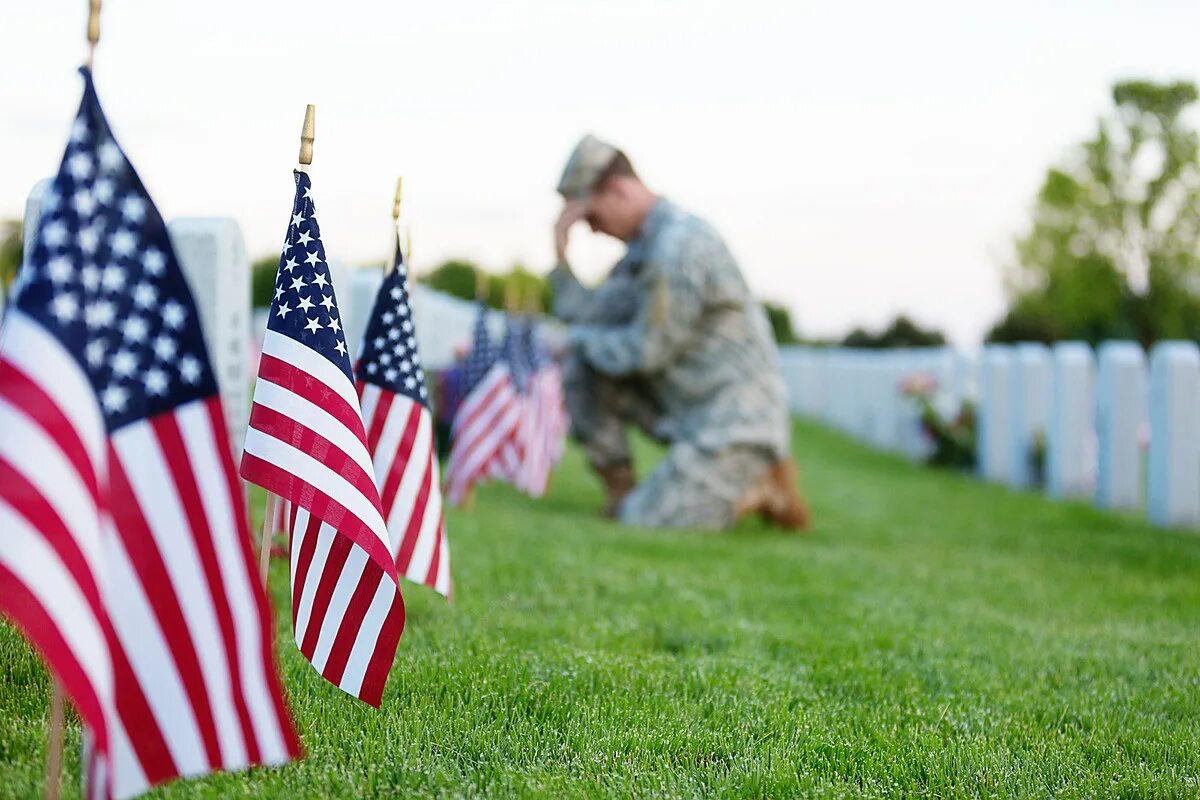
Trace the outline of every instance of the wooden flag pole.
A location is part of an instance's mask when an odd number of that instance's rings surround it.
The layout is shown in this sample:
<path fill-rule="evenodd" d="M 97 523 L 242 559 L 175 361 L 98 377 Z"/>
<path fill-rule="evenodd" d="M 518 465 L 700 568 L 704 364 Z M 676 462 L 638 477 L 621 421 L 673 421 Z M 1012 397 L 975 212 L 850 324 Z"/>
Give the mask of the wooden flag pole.
<path fill-rule="evenodd" d="M 401 248 L 398 223 L 401 209 L 403 180 L 402 176 L 397 178 L 392 211 L 393 227 L 393 247 L 396 248 L 390 263 L 385 266 L 385 275 L 390 275 L 395 268 L 396 264 L 396 256 L 400 254 Z"/>
<path fill-rule="evenodd" d="M 298 160 L 302 167 L 311 165 L 313 156 L 313 145 L 315 137 L 315 105 L 307 104 L 301 135 L 301 141 Z"/>
<path fill-rule="evenodd" d="M 58 800 L 60 794 L 61 772 L 64 732 L 64 698 L 62 690 L 57 680 L 51 675 L 52 690 L 50 704 L 50 729 L 48 738 L 47 755 L 44 786 L 44 797 L 48 800 Z"/>
<path fill-rule="evenodd" d="M 268 578 L 272 536 L 274 532 L 273 523 L 280 498 L 268 490 L 264 508 L 264 517 L 261 534 L 259 556 L 261 578 L 265 586 Z M 301 132 L 298 159 L 301 171 L 312 163 L 315 134 L 315 105 L 307 104 Z"/>
<path fill-rule="evenodd" d="M 57 800 L 60 796 L 62 759 L 65 723 L 64 694 L 58 680 L 51 674 L 50 714 L 44 782 L 44 797 L 48 800 Z M 89 0 L 89 9 L 86 33 L 88 45 L 85 65 L 89 72 L 93 69 L 95 50 L 100 38 L 100 24 L 101 0 Z"/>
<path fill-rule="evenodd" d="M 259 556 L 260 560 L 260 574 L 265 586 L 268 577 L 272 537 L 275 531 L 273 524 L 279 502 L 279 498 L 273 493 L 268 492 L 265 504 Z"/>
<path fill-rule="evenodd" d="M 101 0 L 89 0 L 89 11 L 87 27 L 87 31 L 88 51 L 85 64 L 89 72 L 93 67 L 94 55 L 95 49 L 100 37 L 100 22 Z"/>

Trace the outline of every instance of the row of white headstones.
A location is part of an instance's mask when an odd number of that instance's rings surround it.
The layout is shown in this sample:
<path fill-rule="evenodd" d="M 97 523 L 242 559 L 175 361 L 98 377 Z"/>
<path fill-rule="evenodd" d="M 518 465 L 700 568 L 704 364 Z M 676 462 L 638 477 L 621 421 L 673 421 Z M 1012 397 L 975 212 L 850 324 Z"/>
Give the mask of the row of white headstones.
<path fill-rule="evenodd" d="M 991 345 L 976 354 L 945 348 L 884 351 L 790 346 L 781 349 L 781 362 L 793 412 L 820 420 L 874 446 L 918 460 L 929 454 L 932 443 L 921 427 L 919 404 L 901 391 L 901 385 L 919 375 L 935 380 L 934 406 L 943 417 L 956 414 L 966 400 L 977 405 L 976 453 L 977 473 L 982 479 L 1028 489 L 1037 483 L 1033 455 L 1039 439 L 1044 443 L 1041 483 L 1054 498 L 1089 498 L 1109 509 L 1143 509 L 1153 524 L 1200 529 L 1200 349 L 1194 341 L 1161 341 L 1147 354 L 1138 343 L 1112 340 L 1094 349 L 1083 343 Z"/>

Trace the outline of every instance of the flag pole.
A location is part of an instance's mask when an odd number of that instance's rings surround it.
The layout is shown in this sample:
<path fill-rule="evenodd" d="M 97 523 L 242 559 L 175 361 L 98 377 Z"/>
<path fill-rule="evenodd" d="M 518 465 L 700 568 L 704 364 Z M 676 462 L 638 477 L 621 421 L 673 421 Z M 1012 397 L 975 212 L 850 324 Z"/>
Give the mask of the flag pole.
<path fill-rule="evenodd" d="M 271 546 L 271 537 L 274 532 L 273 523 L 279 499 L 274 493 L 268 491 L 264 507 L 264 517 L 261 535 L 259 555 L 261 578 L 265 586 L 268 577 Z M 312 165 L 315 134 L 315 106 L 307 103 L 300 138 L 300 147 L 298 157 L 299 171 L 306 171 L 305 167 Z"/>
<path fill-rule="evenodd" d="M 279 499 L 274 493 L 268 491 L 264 509 L 264 517 L 261 536 L 259 557 L 260 561 L 260 573 L 264 586 L 268 578 L 272 536 L 274 532 L 273 522 L 278 505 Z"/>
<path fill-rule="evenodd" d="M 58 800 L 60 795 L 61 767 L 63 747 L 64 719 L 64 697 L 57 679 L 51 674 L 52 692 L 50 702 L 50 724 L 44 785 L 44 797 L 48 800 Z"/>
<path fill-rule="evenodd" d="M 64 706 L 64 695 L 58 680 L 51 673 L 50 720 L 50 728 L 48 733 L 47 754 L 44 782 L 44 797 L 48 800 L 58 800 L 60 795 L 61 771 L 65 721 Z M 89 9 L 86 32 L 88 47 L 85 65 L 89 73 L 93 68 L 95 50 L 100 38 L 100 24 L 101 0 L 89 0 Z"/>
<path fill-rule="evenodd" d="M 93 67 L 94 55 L 95 49 L 100 37 L 100 22 L 101 0 L 89 0 L 89 11 L 87 27 L 87 31 L 88 51 L 85 63 L 88 70 L 91 71 Z"/>
<path fill-rule="evenodd" d="M 393 238 L 395 251 L 390 263 L 385 268 L 385 275 L 390 275 L 395 268 L 397 255 L 401 254 L 401 245 L 399 231 L 399 220 L 401 208 L 403 180 L 402 176 L 397 178 L 392 211 L 393 227 Z"/>

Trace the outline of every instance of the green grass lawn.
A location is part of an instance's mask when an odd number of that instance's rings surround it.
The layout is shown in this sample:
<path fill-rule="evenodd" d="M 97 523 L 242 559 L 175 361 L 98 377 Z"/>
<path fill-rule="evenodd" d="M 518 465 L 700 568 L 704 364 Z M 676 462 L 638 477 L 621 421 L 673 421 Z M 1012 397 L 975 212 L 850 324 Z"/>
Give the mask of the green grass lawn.
<path fill-rule="evenodd" d="M 575 452 L 570 454 L 549 498 L 535 503 L 502 486 L 481 491 L 474 509 L 449 515 L 457 598 L 451 607 L 424 588 L 405 586 L 409 620 L 380 712 L 359 704 L 320 679 L 291 645 L 284 612 L 278 615 L 284 678 L 308 756 L 295 766 L 177 783 L 157 797 L 696 797 L 1197 797 L 1200 793 L 1200 537 L 1150 528 L 1143 521 L 997 488 L 874 453 L 814 425 L 798 423 L 794 439 L 817 523 L 811 537 L 784 535 L 751 522 L 725 535 L 625 529 L 594 517 L 602 495 Z M 38 797 L 43 767 L 48 685 L 39 662 L 11 629 L 0 629 L 0 795 Z M 78 796 L 78 722 L 69 729 L 66 795 Z M 286 562 L 275 562 L 271 581 L 277 610 L 287 609 Z"/>

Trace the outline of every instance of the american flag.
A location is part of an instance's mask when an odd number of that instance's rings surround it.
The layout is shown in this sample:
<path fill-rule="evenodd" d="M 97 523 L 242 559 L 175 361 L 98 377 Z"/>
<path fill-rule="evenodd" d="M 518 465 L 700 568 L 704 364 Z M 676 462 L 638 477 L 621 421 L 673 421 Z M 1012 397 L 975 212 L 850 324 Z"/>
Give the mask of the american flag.
<path fill-rule="evenodd" d="M 407 269 L 397 240 L 394 268 L 380 287 L 366 331 L 357 373 L 357 386 L 378 485 L 381 489 L 382 508 L 392 540 L 400 544 L 394 554 L 399 574 L 449 596 L 451 589 L 449 552 L 442 507 L 442 495 L 432 415 L 429 406 L 425 377 L 417 347 L 411 310 Z"/>
<path fill-rule="evenodd" d="M 293 629 L 297 646 L 322 676 L 349 693 L 377 708 L 404 624 L 404 607 L 392 554 L 395 550 L 385 523 L 336 299 L 315 214 L 309 175 L 296 172 L 296 192 L 265 336 L 241 471 L 243 477 L 290 502 L 290 549 Z"/>
<path fill-rule="evenodd" d="M 522 321 L 509 316 L 506 320 L 506 333 L 499 352 L 499 359 L 507 366 L 516 395 L 518 410 L 518 421 L 509 438 L 500 449 L 491 466 L 491 477 L 508 482 L 520 488 L 521 468 L 525 458 L 525 444 L 538 423 L 531 416 L 534 410 L 531 403 L 530 388 L 531 377 L 530 366 L 521 338 Z"/>
<path fill-rule="evenodd" d="M 112 135 L 86 69 L 83 98 L 60 169 L 44 202 L 33 249 L 0 336 L 0 608 L 32 641 L 75 706 L 86 728 L 85 781 L 88 797 L 131 797 L 172 778 L 288 761 L 301 753 L 276 674 L 270 611 L 249 550 L 250 535 L 217 387 L 195 308 L 158 210 Z"/>
<path fill-rule="evenodd" d="M 542 497 L 547 490 L 552 469 L 561 458 L 568 424 L 563 397 L 561 375 L 556 365 L 537 339 L 534 323 L 528 319 L 520 331 L 520 346 L 531 371 L 528 390 L 526 421 L 521 430 L 523 457 L 513 483 L 521 490 L 534 497 Z"/>
<path fill-rule="evenodd" d="M 447 470 L 447 500 L 456 506 L 464 503 L 474 486 L 498 469 L 499 460 L 512 441 L 520 423 L 522 407 L 506 361 L 494 355 L 486 328 L 486 308 L 480 303 L 472 348 L 467 357 L 465 397 L 453 420 L 451 448 Z"/>

